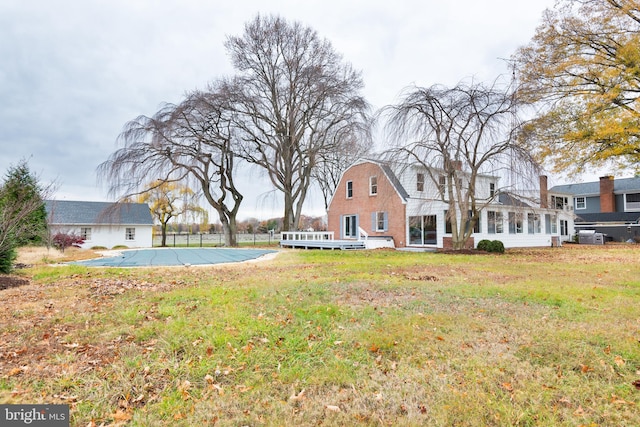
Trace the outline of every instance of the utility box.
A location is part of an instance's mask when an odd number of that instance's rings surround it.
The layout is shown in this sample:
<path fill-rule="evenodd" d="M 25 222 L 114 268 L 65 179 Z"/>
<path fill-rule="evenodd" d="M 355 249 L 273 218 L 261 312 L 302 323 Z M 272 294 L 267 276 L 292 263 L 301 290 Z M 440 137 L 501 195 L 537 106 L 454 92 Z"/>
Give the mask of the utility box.
<path fill-rule="evenodd" d="M 580 230 L 578 233 L 578 240 L 579 244 L 587 244 L 604 245 L 604 241 L 605 241 L 603 233 L 598 233 L 594 230 Z"/>

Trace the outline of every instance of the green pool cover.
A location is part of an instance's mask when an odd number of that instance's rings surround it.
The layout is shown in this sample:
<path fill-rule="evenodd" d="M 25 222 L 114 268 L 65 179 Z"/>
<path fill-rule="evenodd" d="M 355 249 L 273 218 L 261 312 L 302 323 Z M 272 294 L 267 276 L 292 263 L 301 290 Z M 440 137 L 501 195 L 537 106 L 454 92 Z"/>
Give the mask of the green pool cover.
<path fill-rule="evenodd" d="M 129 250 L 123 251 L 114 256 L 75 262 L 71 264 L 90 266 L 127 267 L 154 266 L 200 265 L 239 262 L 258 258 L 263 255 L 276 252 L 272 250 L 250 249 L 210 248 L 182 248 L 178 249 L 170 248 L 163 248 L 161 249 L 149 249 Z"/>

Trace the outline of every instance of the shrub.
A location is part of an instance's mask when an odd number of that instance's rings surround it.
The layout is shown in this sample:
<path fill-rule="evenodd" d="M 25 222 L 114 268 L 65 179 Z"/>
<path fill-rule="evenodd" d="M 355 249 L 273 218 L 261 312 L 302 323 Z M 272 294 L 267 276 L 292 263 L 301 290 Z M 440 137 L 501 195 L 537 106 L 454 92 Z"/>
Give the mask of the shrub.
<path fill-rule="evenodd" d="M 52 245 L 63 252 L 67 247 L 73 247 L 80 248 L 84 241 L 81 237 L 73 233 L 56 233 L 52 238 Z"/>
<path fill-rule="evenodd" d="M 503 253 L 505 252 L 504 244 L 501 241 L 497 240 L 492 240 L 489 245 L 488 252 Z"/>
<path fill-rule="evenodd" d="M 480 240 L 477 245 L 477 249 L 480 250 L 489 252 L 489 249 L 491 245 L 491 241 L 486 239 L 482 239 L 484 240 Z"/>

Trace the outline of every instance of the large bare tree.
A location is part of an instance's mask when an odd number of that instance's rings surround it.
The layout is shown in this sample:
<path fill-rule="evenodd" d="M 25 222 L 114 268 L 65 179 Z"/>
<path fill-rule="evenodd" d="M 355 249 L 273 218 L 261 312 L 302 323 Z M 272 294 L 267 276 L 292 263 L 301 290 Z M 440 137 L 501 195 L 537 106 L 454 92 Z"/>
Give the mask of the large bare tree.
<path fill-rule="evenodd" d="M 320 39 L 315 31 L 298 23 L 290 23 L 277 16 L 258 16 L 246 25 L 242 37 L 228 37 L 225 44 L 238 75 L 227 82 L 235 95 L 236 124 L 242 132 L 245 159 L 265 170 L 273 186 L 284 195 L 284 230 L 296 229 L 313 175 L 323 155 L 338 151 L 343 145 L 352 143 L 351 135 L 363 133 L 366 137 L 368 105 L 360 93 L 363 84 L 360 73 L 353 70 L 333 48 L 329 41 Z"/>
<path fill-rule="evenodd" d="M 519 96 L 537 105 L 540 111 L 528 125 L 526 134 L 530 147 L 544 160 L 555 166 L 557 171 L 582 173 L 587 167 L 601 167 L 605 164 L 640 169 L 640 0 L 559 0 L 554 9 L 545 11 L 541 23 L 530 43 L 518 50 L 514 57 L 520 83 Z"/>
<path fill-rule="evenodd" d="M 475 83 L 467 84 L 461 83 L 452 88 L 436 85 L 428 88 L 414 87 L 406 89 L 399 104 L 382 108 L 382 116 L 387 118 L 386 127 L 395 146 L 389 153 L 395 161 L 424 167 L 427 176 L 438 191 L 439 199 L 448 206 L 447 217 L 451 224 L 453 249 L 462 249 L 480 217 L 480 210 L 494 199 L 479 196 L 476 192 L 476 186 L 479 175 L 488 173 L 503 174 L 517 166 L 521 172 L 525 166 L 536 167 L 529 153 L 516 144 L 515 137 L 518 128 L 516 112 L 517 106 L 516 98 L 505 88 L 496 83 L 490 86 Z M 496 189 L 495 194 L 508 191 L 508 188 Z"/>
<path fill-rule="evenodd" d="M 328 209 L 331 198 L 338 184 L 343 172 L 356 160 L 364 156 L 372 151 L 372 141 L 368 136 L 368 132 L 361 132 L 348 136 L 344 136 L 340 144 L 337 144 L 336 148 L 332 150 L 326 150 L 318 156 L 317 165 L 312 172 L 312 177 L 318 184 L 323 197 L 325 209 Z"/>
<path fill-rule="evenodd" d="M 108 183 L 110 192 L 123 198 L 139 194 L 150 189 L 144 185 L 151 178 L 163 182 L 195 182 L 204 197 L 217 213 L 222 224 L 226 246 L 236 246 L 236 217 L 243 197 L 235 185 L 234 175 L 236 158 L 234 133 L 231 124 L 228 94 L 217 84 L 212 84 L 207 91 L 193 91 L 180 105 L 167 104 L 152 117 L 142 116 L 126 124 L 118 140 L 124 145 L 112 154 L 109 159 L 97 167 L 99 176 Z"/>

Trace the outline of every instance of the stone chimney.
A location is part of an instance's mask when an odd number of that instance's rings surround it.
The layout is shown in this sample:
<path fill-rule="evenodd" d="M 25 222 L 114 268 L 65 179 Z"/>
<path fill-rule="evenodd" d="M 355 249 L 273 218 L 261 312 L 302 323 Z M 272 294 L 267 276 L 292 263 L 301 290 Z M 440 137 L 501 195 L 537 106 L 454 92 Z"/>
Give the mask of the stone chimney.
<path fill-rule="evenodd" d="M 600 178 L 600 212 L 602 213 L 615 212 L 614 180 L 614 176 L 605 176 Z"/>
<path fill-rule="evenodd" d="M 541 175 L 539 178 L 540 184 L 539 182 L 540 190 L 540 207 L 543 208 L 548 208 L 548 177 L 545 175 Z"/>

